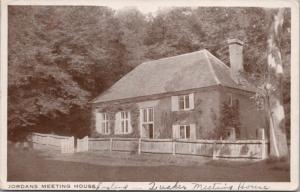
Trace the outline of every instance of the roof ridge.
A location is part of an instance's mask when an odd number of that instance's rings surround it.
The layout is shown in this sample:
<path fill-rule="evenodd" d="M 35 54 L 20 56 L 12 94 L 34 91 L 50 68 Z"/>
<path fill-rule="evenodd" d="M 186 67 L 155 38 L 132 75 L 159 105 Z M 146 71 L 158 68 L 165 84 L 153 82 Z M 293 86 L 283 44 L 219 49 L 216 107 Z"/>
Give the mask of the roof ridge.
<path fill-rule="evenodd" d="M 205 52 L 205 56 L 208 62 L 209 66 L 210 69 L 213 75 L 215 80 L 218 85 L 221 84 L 220 81 L 217 76 L 214 70 L 210 61 L 208 57 L 207 52 L 210 52 L 206 50 Z"/>
<path fill-rule="evenodd" d="M 212 58 L 216 60 L 218 64 L 219 64 L 226 67 L 226 68 L 230 69 L 231 68 L 227 65 L 217 57 L 213 55 L 213 54 L 208 51 L 208 52 L 212 57 Z"/>
<path fill-rule="evenodd" d="M 179 57 L 186 55 L 192 54 L 199 53 L 207 52 L 208 50 L 204 48 L 205 49 L 203 49 L 196 51 L 186 53 L 172 56 L 160 58 L 161 59 L 157 59 L 146 61 L 140 64 L 141 66 L 141 64 L 145 64 L 150 63 L 154 61 L 159 61 L 168 59 L 172 58 Z"/>

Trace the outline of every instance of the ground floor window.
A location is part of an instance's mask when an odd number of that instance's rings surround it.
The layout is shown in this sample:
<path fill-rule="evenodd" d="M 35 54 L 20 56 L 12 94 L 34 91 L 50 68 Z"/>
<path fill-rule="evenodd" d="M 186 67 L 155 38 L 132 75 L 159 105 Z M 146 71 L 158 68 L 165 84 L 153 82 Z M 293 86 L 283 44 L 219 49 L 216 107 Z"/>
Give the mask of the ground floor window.
<path fill-rule="evenodd" d="M 96 116 L 96 127 L 98 132 L 102 134 L 109 134 L 110 132 L 109 125 L 109 121 L 108 114 L 106 113 L 97 113 Z"/>
<path fill-rule="evenodd" d="M 152 107 L 148 107 L 150 108 L 146 108 L 140 109 L 141 121 L 141 129 L 142 137 L 147 138 L 154 138 L 154 108 Z"/>
<path fill-rule="evenodd" d="M 127 111 L 122 111 L 121 114 L 121 133 L 129 133 L 129 125 L 130 121 L 129 116 L 129 112 Z"/>
<path fill-rule="evenodd" d="M 173 139 L 196 139 L 196 129 L 195 124 L 182 124 L 178 125 L 173 125 L 172 131 L 173 135 Z"/>
<path fill-rule="evenodd" d="M 180 132 L 179 137 L 179 138 L 184 139 L 190 139 L 190 125 L 180 125 L 179 127 L 180 129 L 179 134 Z"/>
<path fill-rule="evenodd" d="M 119 111 L 121 112 L 117 112 L 115 118 L 115 134 L 130 134 L 132 132 L 131 121 L 131 116 L 130 111 Z"/>

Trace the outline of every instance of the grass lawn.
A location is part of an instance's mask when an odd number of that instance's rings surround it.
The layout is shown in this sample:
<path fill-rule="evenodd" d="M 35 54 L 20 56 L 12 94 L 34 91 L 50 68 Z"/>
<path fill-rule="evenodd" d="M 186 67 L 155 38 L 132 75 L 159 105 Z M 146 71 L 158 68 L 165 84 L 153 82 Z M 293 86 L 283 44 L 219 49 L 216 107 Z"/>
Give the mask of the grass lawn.
<path fill-rule="evenodd" d="M 95 153 L 89 152 L 70 155 L 64 155 L 51 151 L 46 152 L 36 151 L 31 149 L 27 150 L 18 147 L 8 146 L 8 181 L 177 181 L 200 182 L 217 181 L 240 182 L 244 181 L 253 182 L 289 182 L 289 164 L 285 162 L 274 162 L 266 161 L 256 162 L 218 161 L 214 161 L 209 158 L 186 156 L 180 156 L 149 154 L 141 154 L 141 155 L 118 152 L 101 152 Z"/>

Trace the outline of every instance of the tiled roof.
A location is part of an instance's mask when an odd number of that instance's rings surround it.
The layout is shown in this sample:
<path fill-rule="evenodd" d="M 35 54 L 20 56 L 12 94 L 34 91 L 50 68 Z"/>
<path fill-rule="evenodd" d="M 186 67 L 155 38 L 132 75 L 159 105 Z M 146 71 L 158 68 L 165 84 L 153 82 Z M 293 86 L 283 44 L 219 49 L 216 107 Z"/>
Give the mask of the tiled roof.
<path fill-rule="evenodd" d="M 91 102 L 94 103 L 102 102 L 125 99 L 158 94 L 174 92 L 211 86 L 216 85 L 220 85 L 250 91 L 255 91 L 250 84 L 244 85 L 244 86 L 236 84 L 231 77 L 229 67 L 227 66 L 208 51 L 204 49 L 203 50 L 180 55 L 142 63 L 118 81 L 111 87 L 96 98 Z"/>

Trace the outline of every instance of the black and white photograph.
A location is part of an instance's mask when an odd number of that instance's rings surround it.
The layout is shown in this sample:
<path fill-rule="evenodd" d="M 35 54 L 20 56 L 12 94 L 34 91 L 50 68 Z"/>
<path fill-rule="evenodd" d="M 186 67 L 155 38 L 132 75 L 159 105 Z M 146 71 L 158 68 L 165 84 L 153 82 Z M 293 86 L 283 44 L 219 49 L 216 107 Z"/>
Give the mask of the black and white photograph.
<path fill-rule="evenodd" d="M 298 97 L 299 77 L 294 75 L 299 69 L 299 58 L 293 51 L 298 49 L 299 39 L 293 39 L 293 35 L 299 36 L 292 21 L 292 14 L 300 14 L 292 11 L 294 5 L 299 6 L 298 1 L 287 1 L 289 6 L 279 4 L 270 6 L 246 6 L 249 0 L 239 6 L 227 4 L 183 4 L 163 4 L 151 0 L 142 4 L 123 1 L 115 4 L 74 4 L 48 4 L 8 2 L 1 16 L 1 49 L 8 48 L 1 55 L 1 79 L 1 97 L 8 104 L 1 111 L 1 129 L 6 129 L 0 142 L 5 142 L 5 152 L 6 182 L 5 189 L 68 189 L 117 190 L 138 189 L 161 190 L 264 190 L 277 189 L 259 183 L 286 183 L 297 188 L 299 181 L 294 176 L 299 174 L 298 150 L 293 149 L 299 142 Z M 35 182 L 53 183 L 53 186 L 41 185 Z M 73 182 L 72 186 L 62 183 L 58 187 L 58 182 Z M 134 182 L 137 188 L 131 188 L 129 182 Z"/>

